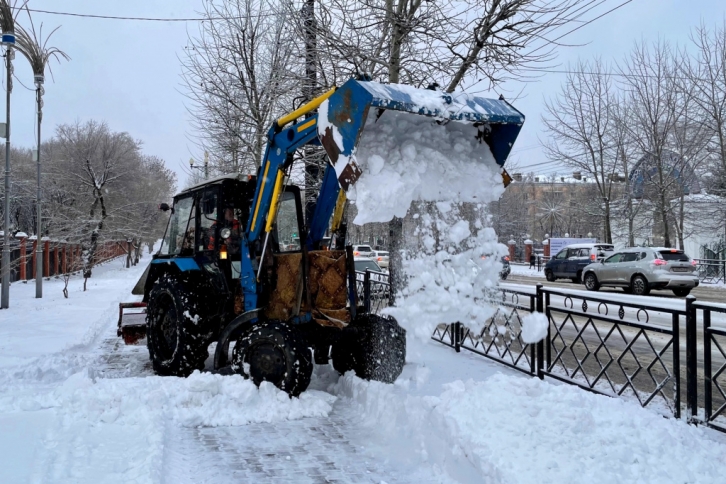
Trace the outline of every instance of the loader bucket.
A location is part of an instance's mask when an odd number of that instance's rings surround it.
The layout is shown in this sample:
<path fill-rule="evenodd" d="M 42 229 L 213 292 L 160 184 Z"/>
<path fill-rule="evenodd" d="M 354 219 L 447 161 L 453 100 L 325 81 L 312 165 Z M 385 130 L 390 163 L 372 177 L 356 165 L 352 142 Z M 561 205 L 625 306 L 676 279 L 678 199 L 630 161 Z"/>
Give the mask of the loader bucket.
<path fill-rule="evenodd" d="M 488 146 L 497 164 L 502 168 L 524 123 L 524 115 L 503 100 L 486 99 L 462 93 L 450 93 L 396 84 L 385 84 L 351 79 L 333 93 L 320 107 L 318 121 L 318 134 L 336 172 L 340 186 L 347 192 L 362 174 L 355 160 L 355 152 L 369 116 L 379 117 L 386 111 L 395 111 L 412 115 L 430 117 L 446 130 L 449 123 L 464 123 L 482 128 L 482 137 Z"/>

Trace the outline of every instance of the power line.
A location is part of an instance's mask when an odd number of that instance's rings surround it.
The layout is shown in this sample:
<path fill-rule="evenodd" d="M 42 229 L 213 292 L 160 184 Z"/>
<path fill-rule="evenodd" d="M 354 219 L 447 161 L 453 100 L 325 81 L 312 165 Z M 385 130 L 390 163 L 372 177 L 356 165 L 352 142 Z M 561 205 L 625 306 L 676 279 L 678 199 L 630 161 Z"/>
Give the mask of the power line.
<path fill-rule="evenodd" d="M 539 50 L 550 44 L 554 43 L 566 36 L 613 12 L 633 1 L 634 0 L 626 0 L 626 1 L 584 23 L 569 31 L 552 40 L 550 40 L 528 53 L 530 55 Z"/>
<path fill-rule="evenodd" d="M 219 20 L 240 20 L 250 18 L 259 18 L 269 16 L 278 16 L 279 12 L 261 12 L 254 15 L 234 17 L 179 18 L 145 17 L 139 17 L 117 16 L 93 14 L 85 14 L 69 12 L 52 11 L 28 8 L 27 10 L 30 12 L 53 15 L 87 18 L 110 20 L 123 20 L 142 21 L 165 22 L 197 22 Z"/>

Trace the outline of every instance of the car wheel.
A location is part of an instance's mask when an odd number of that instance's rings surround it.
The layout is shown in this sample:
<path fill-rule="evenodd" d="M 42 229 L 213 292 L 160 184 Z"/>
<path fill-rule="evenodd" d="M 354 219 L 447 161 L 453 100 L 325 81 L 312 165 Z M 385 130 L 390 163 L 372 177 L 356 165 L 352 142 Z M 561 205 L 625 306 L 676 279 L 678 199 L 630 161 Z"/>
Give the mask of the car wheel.
<path fill-rule="evenodd" d="M 688 288 L 680 288 L 678 289 L 674 289 L 672 290 L 675 296 L 680 297 L 685 297 L 689 295 L 692 289 Z"/>
<path fill-rule="evenodd" d="M 631 290 L 633 294 L 638 295 L 647 295 L 651 292 L 647 281 L 642 275 L 637 275 L 633 277 L 631 284 Z"/>
<path fill-rule="evenodd" d="M 550 270 L 546 270 L 545 273 L 546 280 L 549 282 L 555 282 L 556 279 L 552 271 Z"/>
<path fill-rule="evenodd" d="M 595 274 L 589 271 L 584 277 L 584 284 L 587 290 L 592 291 L 599 291 L 600 285 Z"/>

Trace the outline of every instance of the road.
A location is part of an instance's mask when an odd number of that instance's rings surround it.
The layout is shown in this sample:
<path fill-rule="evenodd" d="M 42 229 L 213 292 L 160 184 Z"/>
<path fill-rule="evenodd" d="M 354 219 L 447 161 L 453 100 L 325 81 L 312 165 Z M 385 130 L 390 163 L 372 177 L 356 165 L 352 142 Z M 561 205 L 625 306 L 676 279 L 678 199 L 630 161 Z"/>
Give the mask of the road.
<path fill-rule="evenodd" d="M 542 277 L 524 275 L 513 273 L 506 279 L 506 283 L 534 285 L 541 283 L 551 287 L 566 289 L 586 290 L 582 284 L 577 284 L 565 279 L 560 279 L 555 282 L 548 282 Z M 726 303 L 726 288 L 706 285 L 701 285 L 690 292 L 699 300 L 707 302 Z M 659 290 L 651 292 L 651 296 L 669 299 L 682 299 L 675 296 L 671 291 Z M 618 293 L 623 294 L 622 289 L 610 288 L 601 288 L 599 293 Z"/>

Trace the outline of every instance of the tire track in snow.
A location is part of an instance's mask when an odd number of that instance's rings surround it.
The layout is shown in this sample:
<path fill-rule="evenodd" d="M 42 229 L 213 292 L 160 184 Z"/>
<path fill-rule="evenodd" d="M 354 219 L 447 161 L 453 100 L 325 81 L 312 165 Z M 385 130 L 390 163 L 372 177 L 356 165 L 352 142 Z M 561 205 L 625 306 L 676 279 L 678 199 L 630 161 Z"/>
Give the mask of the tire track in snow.
<path fill-rule="evenodd" d="M 401 475 L 401 471 L 368 455 L 364 447 L 355 443 L 356 427 L 353 412 L 344 400 L 338 400 L 328 418 L 310 418 L 273 424 L 258 423 L 239 427 L 195 428 L 182 428 L 171 425 L 167 426 L 163 483 L 226 483 L 289 482 L 302 483 L 395 483 L 428 482 L 418 477 Z"/>

